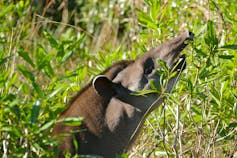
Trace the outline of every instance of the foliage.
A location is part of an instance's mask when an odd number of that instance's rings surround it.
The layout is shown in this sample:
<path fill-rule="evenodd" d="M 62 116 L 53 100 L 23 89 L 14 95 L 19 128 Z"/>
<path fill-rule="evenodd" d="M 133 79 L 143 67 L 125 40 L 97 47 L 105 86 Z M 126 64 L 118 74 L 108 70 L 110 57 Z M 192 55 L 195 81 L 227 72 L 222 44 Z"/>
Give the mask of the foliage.
<path fill-rule="evenodd" d="M 188 29 L 195 33 L 195 39 L 185 51 L 188 64 L 172 94 L 167 94 L 167 101 L 159 108 L 150 115 L 145 123 L 145 127 L 134 148 L 129 151 L 129 157 L 230 157 L 236 152 L 237 106 L 237 70 L 236 66 L 237 60 L 237 25 L 236 16 L 237 5 L 230 1 L 209 1 L 205 0 L 199 1 L 194 0 L 176 1 L 147 0 L 89 1 L 82 0 L 68 1 L 57 1 L 53 2 L 24 0 L 16 1 L 11 1 L 2 0 L 0 4 L 0 127 L 0 157 L 53 157 L 55 150 L 47 150 L 54 147 L 56 142 L 50 135 L 51 127 L 55 124 L 57 116 L 66 108 L 66 104 L 70 99 L 74 95 L 96 75 L 116 61 L 123 59 L 133 59 L 151 48 L 176 35 L 184 29 Z M 80 124 L 81 118 L 71 118 L 67 120 L 61 120 L 71 125 Z M 125 153 L 122 157 L 128 157 Z"/>

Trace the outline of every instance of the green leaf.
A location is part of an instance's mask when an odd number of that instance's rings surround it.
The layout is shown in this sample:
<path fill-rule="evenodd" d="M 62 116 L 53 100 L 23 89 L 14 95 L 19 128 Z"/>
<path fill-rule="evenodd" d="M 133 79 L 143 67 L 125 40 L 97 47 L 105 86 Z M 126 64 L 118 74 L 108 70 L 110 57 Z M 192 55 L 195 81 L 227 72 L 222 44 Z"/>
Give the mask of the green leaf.
<path fill-rule="evenodd" d="M 234 58 L 234 55 L 219 55 L 219 58 L 226 59 L 230 59 Z"/>
<path fill-rule="evenodd" d="M 162 157 L 165 157 L 167 154 L 167 152 L 165 151 L 155 151 L 155 155 Z"/>
<path fill-rule="evenodd" d="M 193 93 L 193 89 L 194 89 L 192 81 L 188 78 L 188 80 L 186 80 L 189 93 L 192 94 Z"/>
<path fill-rule="evenodd" d="M 207 53 L 203 51 L 200 49 L 194 48 L 195 51 L 198 57 L 203 57 L 201 58 L 205 57 L 203 58 L 207 57 Z"/>
<path fill-rule="evenodd" d="M 26 69 L 26 67 L 22 65 L 19 65 L 17 66 L 21 73 L 28 79 L 33 82 L 35 81 L 34 75 Z"/>
<path fill-rule="evenodd" d="M 22 134 L 20 130 L 20 129 L 17 128 L 13 126 L 7 125 L 2 127 L 1 126 L 0 131 L 4 132 L 8 132 L 11 133 L 19 138 Z"/>
<path fill-rule="evenodd" d="M 231 128 L 236 128 L 237 126 L 237 122 L 233 122 L 231 123 L 230 123 L 228 127 Z"/>
<path fill-rule="evenodd" d="M 161 91 L 161 86 L 158 84 L 152 79 L 151 81 L 150 79 L 150 83 L 149 83 L 151 87 L 151 89 L 157 91 L 157 93 L 160 93 Z"/>
<path fill-rule="evenodd" d="M 213 21 L 209 20 L 207 26 L 208 36 L 212 41 L 214 45 L 217 45 L 218 43 L 218 41 L 214 27 L 214 25 Z"/>
<path fill-rule="evenodd" d="M 158 59 L 157 61 L 159 65 L 160 65 L 162 69 L 166 71 L 168 74 L 169 70 L 165 62 L 161 60 Z"/>
<path fill-rule="evenodd" d="M 80 126 L 83 120 L 83 118 L 81 117 L 66 117 L 68 118 L 63 118 L 57 121 L 58 122 L 66 124 L 64 125 L 73 126 Z"/>
<path fill-rule="evenodd" d="M 47 76 L 51 78 L 52 77 L 54 76 L 54 71 L 49 61 L 46 66 L 45 64 L 44 70 Z"/>
<path fill-rule="evenodd" d="M 58 50 L 57 54 L 56 58 L 57 56 L 57 60 L 60 64 L 65 53 L 65 51 L 63 45 L 60 45 Z"/>
<path fill-rule="evenodd" d="M 8 60 L 12 58 L 13 55 L 11 55 L 4 58 L 1 58 L 0 61 L 0 65 L 2 65 L 8 61 Z"/>
<path fill-rule="evenodd" d="M 193 118 L 193 120 L 197 123 L 201 122 L 203 119 L 201 115 L 195 115 Z"/>
<path fill-rule="evenodd" d="M 232 44 L 234 45 L 226 45 L 219 48 L 221 50 L 237 50 L 237 44 Z"/>
<path fill-rule="evenodd" d="M 38 84 L 34 81 L 33 80 L 32 84 L 35 90 L 39 96 L 40 97 L 42 98 L 44 94 L 43 93 L 43 92 Z"/>
<path fill-rule="evenodd" d="M 80 45 L 85 38 L 86 36 L 83 32 L 80 36 L 80 38 L 78 39 L 76 44 L 79 45 Z"/>
<path fill-rule="evenodd" d="M 56 40 L 52 37 L 52 35 L 45 31 L 46 32 L 43 32 L 44 35 L 50 44 L 51 47 L 54 48 L 58 48 L 58 44 Z"/>
<path fill-rule="evenodd" d="M 40 102 L 38 99 L 34 104 L 31 111 L 31 123 L 36 123 L 38 120 L 39 115 L 40 111 Z"/>
<path fill-rule="evenodd" d="M 148 17 L 148 14 L 143 12 L 144 11 L 138 10 L 136 11 L 138 11 L 139 23 L 144 26 L 152 29 L 157 29 L 157 25 L 156 24 L 152 19 L 149 15 Z"/>
<path fill-rule="evenodd" d="M 62 87 L 57 88 L 56 90 L 52 91 L 53 92 L 49 94 L 48 97 L 48 98 L 52 98 L 57 94 L 60 92 L 61 92 L 65 89 Z"/>
<path fill-rule="evenodd" d="M 192 106 L 191 109 L 196 115 L 201 116 L 202 114 L 201 109 L 197 107 Z"/>
<path fill-rule="evenodd" d="M 133 92 L 132 95 L 139 96 L 140 95 L 144 95 L 153 93 L 157 93 L 157 90 L 153 90 L 155 89 L 151 90 L 145 90 Z"/>
<path fill-rule="evenodd" d="M 116 155 L 115 158 L 128 158 L 128 155 L 124 153 L 120 155 Z"/>
<path fill-rule="evenodd" d="M 203 67 L 203 68 L 200 73 L 199 78 L 202 79 L 203 79 L 209 76 L 210 72 L 206 67 Z"/>
<path fill-rule="evenodd" d="M 23 50 L 19 50 L 18 53 L 23 59 L 33 67 L 35 66 L 32 60 L 29 56 L 28 53 L 24 52 Z"/>
<path fill-rule="evenodd" d="M 210 93 L 212 97 L 219 106 L 221 102 L 221 97 L 218 90 L 213 86 L 212 87 L 212 88 L 210 92 L 212 93 Z"/>
<path fill-rule="evenodd" d="M 211 50 L 217 49 L 218 47 L 218 39 L 216 35 L 215 28 L 214 30 L 214 25 L 213 21 L 209 20 L 208 19 L 207 28 L 207 33 L 204 39 L 206 44 L 211 48 Z"/>
<path fill-rule="evenodd" d="M 70 51 L 64 55 L 60 62 L 63 63 L 69 59 L 73 54 L 73 51 Z"/>
<path fill-rule="evenodd" d="M 166 94 L 168 95 L 167 99 L 174 103 L 178 105 L 181 104 L 180 100 L 173 95 L 171 94 Z"/>
<path fill-rule="evenodd" d="M 22 65 L 18 65 L 18 68 L 26 78 L 30 80 L 33 87 L 36 91 L 40 97 L 43 97 L 43 93 L 41 89 L 37 83 L 36 82 L 33 74 L 26 69 L 27 68 Z"/>
<path fill-rule="evenodd" d="M 11 111 L 16 115 L 18 119 L 21 117 L 21 111 L 18 105 L 16 104 L 19 104 L 19 100 L 17 99 L 15 99 L 15 100 L 11 102 L 9 106 L 11 107 Z"/>
<path fill-rule="evenodd" d="M 74 135 L 73 136 L 73 144 L 75 151 L 78 151 L 79 148 L 78 141 L 77 137 Z"/>
<path fill-rule="evenodd" d="M 171 72 L 170 76 L 169 74 L 169 79 L 170 79 L 178 75 L 178 71 L 174 71 L 172 72 Z"/>
<path fill-rule="evenodd" d="M 15 5 L 13 4 L 9 4 L 11 5 L 5 5 L 5 6 L 3 9 L 1 6 L 0 17 L 1 18 L 3 18 L 1 17 L 6 18 L 6 14 L 10 12 L 12 12 L 12 11 L 15 7 Z"/>
<path fill-rule="evenodd" d="M 151 16 L 154 22 L 155 20 L 156 22 L 159 12 L 160 14 L 160 2 L 157 0 L 152 0 L 151 10 L 150 13 L 151 11 Z"/>
<path fill-rule="evenodd" d="M 55 120 L 52 120 L 48 122 L 43 125 L 39 130 L 40 132 L 43 131 L 44 131 L 51 128 L 55 123 Z"/>

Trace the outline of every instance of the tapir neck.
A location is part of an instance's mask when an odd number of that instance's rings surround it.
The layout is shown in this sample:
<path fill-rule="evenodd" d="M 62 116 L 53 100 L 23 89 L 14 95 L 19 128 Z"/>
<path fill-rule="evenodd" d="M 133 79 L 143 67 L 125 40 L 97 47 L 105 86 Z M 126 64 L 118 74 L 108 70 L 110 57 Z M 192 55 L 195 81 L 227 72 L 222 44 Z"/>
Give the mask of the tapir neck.
<path fill-rule="evenodd" d="M 113 136 L 117 144 L 116 148 L 119 149 L 124 150 L 120 152 L 123 152 L 127 150 L 128 150 L 130 146 L 136 138 L 142 126 L 143 125 L 147 115 L 155 108 L 160 104 L 162 99 L 157 102 L 157 103 L 152 106 L 154 107 L 148 106 L 146 108 L 142 107 L 142 102 L 139 106 L 136 102 L 136 106 L 128 104 L 116 98 L 112 98 L 107 108 L 106 113 L 105 120 L 106 118 L 106 123 L 111 133 L 113 133 Z M 133 96 L 138 99 L 142 96 L 139 97 L 137 96 Z M 153 103 L 152 101 L 151 104 Z"/>
<path fill-rule="evenodd" d="M 135 132 L 143 117 L 143 113 L 138 109 L 115 98 L 112 98 L 107 108 L 105 117 L 106 123 L 110 132 L 112 133 L 114 138 L 117 143 L 116 144 L 116 148 L 119 149 L 124 150 L 124 146 L 127 149 L 129 145 L 133 139 L 134 132 Z"/>

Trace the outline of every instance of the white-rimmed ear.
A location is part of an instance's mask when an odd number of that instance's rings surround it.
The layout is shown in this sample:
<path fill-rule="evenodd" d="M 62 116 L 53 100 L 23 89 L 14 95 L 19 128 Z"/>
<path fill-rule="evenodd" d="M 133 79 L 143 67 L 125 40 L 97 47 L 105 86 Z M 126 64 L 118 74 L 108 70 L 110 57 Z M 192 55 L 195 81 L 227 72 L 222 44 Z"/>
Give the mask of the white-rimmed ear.
<path fill-rule="evenodd" d="M 99 75 L 95 77 L 92 82 L 92 85 L 98 95 L 99 94 L 101 96 L 106 97 L 110 97 L 116 94 L 115 90 L 114 90 L 112 81 L 107 78 L 107 77 L 103 75 Z"/>

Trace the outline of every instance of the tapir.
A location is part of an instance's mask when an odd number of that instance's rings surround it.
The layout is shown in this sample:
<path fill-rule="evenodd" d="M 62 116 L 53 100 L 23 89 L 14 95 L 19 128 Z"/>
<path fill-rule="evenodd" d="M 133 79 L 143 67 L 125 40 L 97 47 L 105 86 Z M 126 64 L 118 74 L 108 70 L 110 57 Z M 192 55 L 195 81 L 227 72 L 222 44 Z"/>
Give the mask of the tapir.
<path fill-rule="evenodd" d="M 135 60 L 129 61 L 121 61 L 113 65 L 99 75 L 94 78 L 92 82 L 82 89 L 71 101 L 68 107 L 58 118 L 61 119 L 71 117 L 83 117 L 82 125 L 76 126 L 71 126 L 61 123 L 57 123 L 53 128 L 53 135 L 59 139 L 58 144 L 58 157 L 64 157 L 65 153 L 84 155 L 97 155 L 106 158 L 112 158 L 127 151 L 134 141 L 140 130 L 147 115 L 161 104 L 164 99 L 159 93 L 150 93 L 142 95 L 135 95 L 137 91 L 147 90 L 151 89 L 150 83 L 152 82 L 159 86 L 161 77 L 157 70 L 162 66 L 156 61 L 162 60 L 170 70 L 177 71 L 176 75 L 169 79 L 165 92 L 169 93 L 175 85 L 179 75 L 186 66 L 185 56 L 180 54 L 180 53 L 188 43 L 187 41 L 193 38 L 194 34 L 188 31 L 185 31 L 176 37 L 167 41 L 143 54 Z M 177 65 L 177 63 L 180 57 L 180 61 Z"/>

